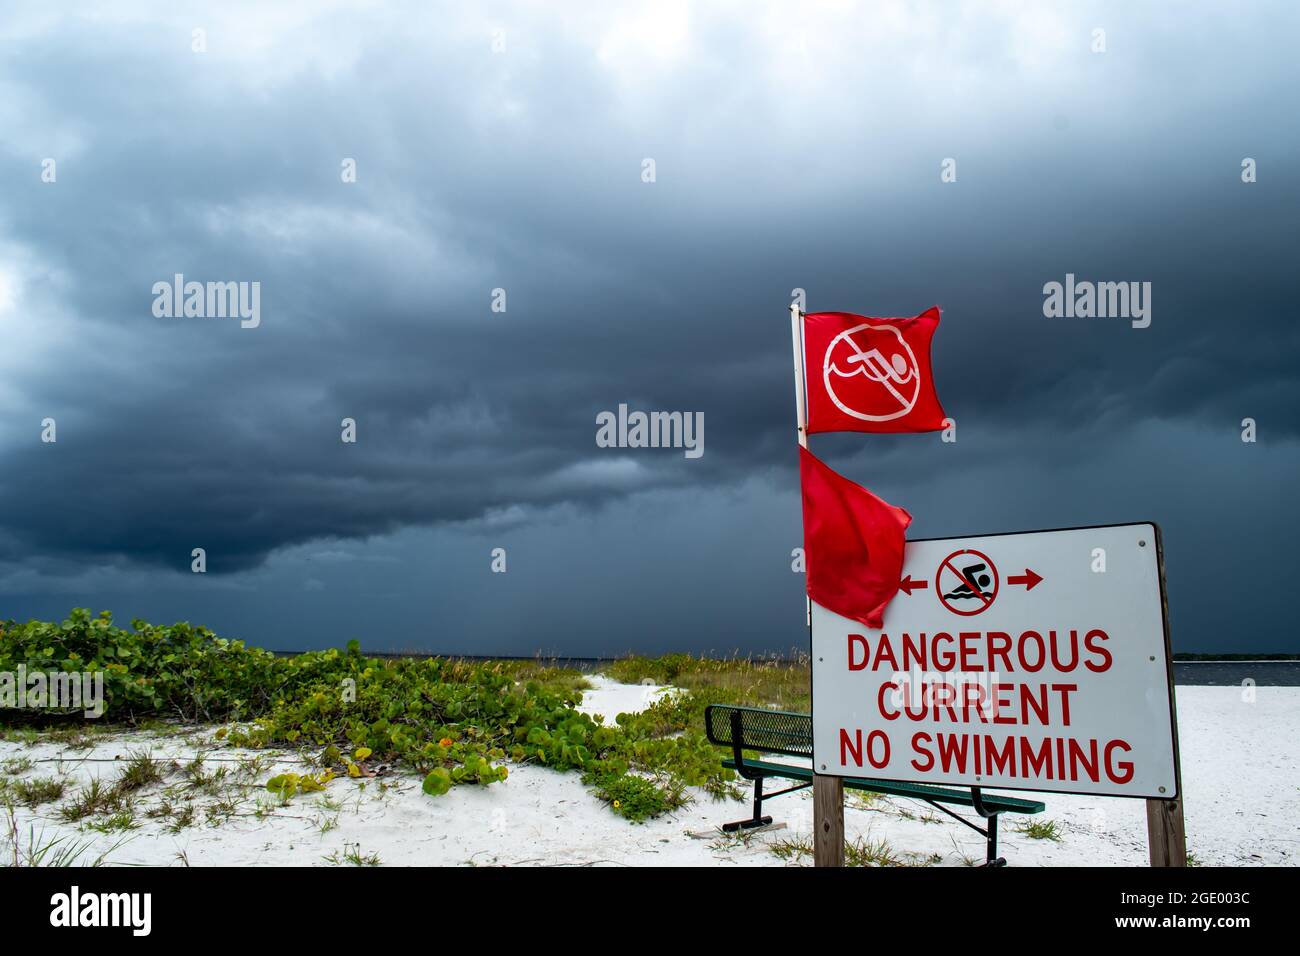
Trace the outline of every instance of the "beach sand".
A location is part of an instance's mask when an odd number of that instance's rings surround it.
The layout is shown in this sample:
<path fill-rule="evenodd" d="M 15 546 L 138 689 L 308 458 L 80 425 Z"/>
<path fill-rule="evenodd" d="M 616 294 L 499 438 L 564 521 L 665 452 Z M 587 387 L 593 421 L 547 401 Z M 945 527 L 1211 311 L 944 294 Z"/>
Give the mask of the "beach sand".
<path fill-rule="evenodd" d="M 15 811 L 19 847 L 60 837 L 88 846 L 81 863 L 110 848 L 105 864 L 190 865 L 335 865 L 351 850 L 386 865 L 782 865 L 812 863 L 807 854 L 779 855 L 772 848 L 809 841 L 812 825 L 811 791 L 781 797 L 764 807 L 783 827 L 740 838 L 722 836 L 719 824 L 748 816 L 749 802 L 716 801 L 699 791 L 690 805 L 669 816 L 635 825 L 615 815 L 582 785 L 579 774 L 513 765 L 508 780 L 485 787 L 458 786 L 439 798 L 425 795 L 415 774 L 397 774 L 364 782 L 336 778 L 323 793 L 299 794 L 284 805 L 261 786 L 278 771 L 305 771 L 300 759 L 280 751 L 238 751 L 212 739 L 213 728 L 198 728 L 189 737 L 136 733 L 108 734 L 87 751 L 45 743 L 0 742 L 0 761 L 24 756 L 35 763 L 21 778 L 63 776 L 69 786 L 60 802 Z M 1250 703 L 1236 687 L 1181 686 L 1177 691 L 1189 852 L 1202 865 L 1294 865 L 1300 861 L 1300 687 L 1259 687 Z M 186 763 L 202 752 L 208 772 L 261 754 L 266 765 L 226 792 L 240 795 L 209 824 L 207 806 L 219 798 L 195 794 L 195 824 L 173 833 L 146 812 L 161 800 L 158 784 L 146 790 L 134 809 L 138 829 L 108 835 L 58 820 L 57 807 L 94 776 L 109 783 L 118 776 L 129 752 L 142 751 Z M 1013 866 L 1146 865 L 1147 859 L 1144 801 L 1044 794 L 1047 811 L 1031 819 L 1055 821 L 1060 841 L 1032 838 L 1015 830 L 1023 818 L 1003 817 L 999 852 Z M 845 812 L 847 836 L 886 847 L 901 860 L 953 866 L 983 859 L 983 838 L 920 802 L 891 798 L 866 801 L 849 793 Z M 616 714 L 640 709 L 670 688 L 621 684 L 596 675 L 581 708 L 612 721 Z"/>

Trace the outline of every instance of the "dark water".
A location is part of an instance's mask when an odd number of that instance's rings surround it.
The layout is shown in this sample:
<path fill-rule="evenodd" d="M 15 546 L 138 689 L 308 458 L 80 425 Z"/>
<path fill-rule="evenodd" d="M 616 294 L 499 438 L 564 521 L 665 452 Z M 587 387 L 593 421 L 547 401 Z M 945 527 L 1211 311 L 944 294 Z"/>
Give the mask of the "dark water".
<path fill-rule="evenodd" d="M 1175 661 L 1175 685 L 1240 686 L 1245 679 L 1253 680 L 1256 686 L 1300 686 L 1300 661 Z M 492 657 L 464 656 L 471 660 L 542 660 L 555 666 L 571 668 L 586 672 L 597 671 L 611 659 L 605 658 L 576 658 L 570 657 L 540 658 L 533 656 L 512 658 L 500 656 Z M 428 655 L 413 652 L 391 653 L 367 651 L 370 656 L 389 657 L 423 657 Z M 299 652 L 277 651 L 279 655 L 290 656 Z"/>
<path fill-rule="evenodd" d="M 1247 679 L 1253 680 L 1256 686 L 1300 686 L 1300 661 L 1207 661 L 1175 661 L 1175 685 L 1239 686 Z M 605 661 L 591 658 L 557 659 L 558 664 L 586 671 L 598 670 Z"/>
<path fill-rule="evenodd" d="M 1256 686 L 1300 686 L 1300 661 L 1260 661 L 1195 662 L 1175 661 L 1175 684 L 1180 685 L 1240 685 L 1247 679 L 1253 680 Z"/>

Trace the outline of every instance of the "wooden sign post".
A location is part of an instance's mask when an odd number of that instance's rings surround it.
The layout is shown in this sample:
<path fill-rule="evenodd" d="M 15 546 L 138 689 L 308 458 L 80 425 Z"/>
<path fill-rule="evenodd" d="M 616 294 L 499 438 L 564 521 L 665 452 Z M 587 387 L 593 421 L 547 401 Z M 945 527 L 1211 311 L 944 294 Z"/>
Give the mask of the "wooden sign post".
<path fill-rule="evenodd" d="M 1169 677 L 1168 690 L 1174 727 L 1172 743 L 1177 796 L 1174 800 L 1151 799 L 1146 800 L 1150 867 L 1187 867 L 1187 859 L 1183 804 L 1184 793 L 1181 775 L 1180 749 L 1177 731 L 1172 642 L 1168 624 L 1168 601 L 1162 548 L 1157 554 L 1161 593 L 1162 613 L 1165 624 L 1165 652 Z"/>
<path fill-rule="evenodd" d="M 1181 797 L 1174 800 L 1164 800 L 1150 799 L 1146 800 L 1150 866 L 1155 867 L 1183 867 L 1187 866 L 1186 845 L 1182 802 Z"/>

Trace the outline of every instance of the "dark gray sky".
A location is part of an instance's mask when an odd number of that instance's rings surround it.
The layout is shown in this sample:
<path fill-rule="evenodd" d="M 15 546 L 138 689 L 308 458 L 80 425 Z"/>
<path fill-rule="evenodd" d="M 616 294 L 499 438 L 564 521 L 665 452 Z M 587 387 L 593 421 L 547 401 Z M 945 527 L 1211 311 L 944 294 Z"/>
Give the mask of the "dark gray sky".
<path fill-rule="evenodd" d="M 1293 4 L 1187 4 L 588 4 L 555 11 L 529 4 L 215 4 L 5 4 L 0 33 L 0 618 L 62 618 L 73 605 L 164 621 L 188 619 L 268 647 L 307 648 L 359 638 L 365 647 L 475 653 L 782 650 L 804 645 L 802 579 L 789 568 L 800 534 L 787 305 L 793 288 L 806 288 L 809 308 L 895 316 L 943 306 L 934 355 L 939 394 L 959 428 L 955 445 L 931 436 L 817 436 L 813 451 L 913 516 L 916 537 L 1144 520 L 1163 525 L 1176 650 L 1297 650 L 1289 560 L 1299 529 L 1300 330 L 1294 308 L 1300 184 Z M 619 405 L 705 413 L 705 454 L 595 447 L 595 414 Z M 178 272 L 193 280 L 261 282 L 261 324 L 154 317 L 152 286 Z M 1044 318 L 1042 286 L 1070 272 L 1084 280 L 1152 282 L 1152 321 Z M 341 418 L 357 419 L 357 444 L 339 442 Z M 192 548 L 207 549 L 208 574 L 190 573 Z M 494 547 L 507 549 L 508 573 L 490 572 Z M 1258 421 L 1258 442 L 1240 441 L 1244 417 Z M 41 442 L 43 418 L 57 420 L 57 443 Z M 507 312 L 490 311 L 493 288 L 507 290 Z M 1244 158 L 1257 161 L 1258 183 L 1241 182 Z M 944 159 L 956 159 L 957 182 L 940 182 Z M 346 158 L 356 159 L 357 183 L 340 181 Z"/>

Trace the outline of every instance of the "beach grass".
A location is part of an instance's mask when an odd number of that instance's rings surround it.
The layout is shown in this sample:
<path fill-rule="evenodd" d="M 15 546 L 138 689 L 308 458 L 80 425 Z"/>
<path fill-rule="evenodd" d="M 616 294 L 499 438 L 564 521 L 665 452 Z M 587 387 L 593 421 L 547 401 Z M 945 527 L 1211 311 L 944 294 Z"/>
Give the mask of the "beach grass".
<path fill-rule="evenodd" d="M 811 707 L 811 681 L 809 661 L 806 656 L 789 660 L 737 655 L 722 659 L 682 654 L 671 654 L 658 657 L 629 656 L 610 663 L 601 669 L 614 679 L 627 683 L 639 683 L 647 680 L 680 688 L 711 702 L 744 704 L 807 713 Z"/>
<path fill-rule="evenodd" d="M 164 765 L 146 752 L 131 753 L 118 780 L 91 780 L 57 807 L 61 819 L 97 829 L 124 830 L 134 825 L 136 796 L 165 787 L 168 775 L 179 775 L 172 788 L 219 801 L 204 808 L 210 823 L 230 818 L 230 767 L 205 765 L 203 737 L 211 733 L 216 747 L 293 751 L 314 770 L 284 773 L 256 783 L 286 803 L 343 776 L 361 781 L 397 769 L 419 774 L 423 792 L 435 798 L 460 785 L 485 786 L 507 778 L 511 766 L 537 765 L 575 773 L 616 814 L 636 823 L 683 807 L 692 786 L 718 797 L 735 796 L 734 775 L 703 735 L 703 708 L 718 701 L 806 709 L 808 700 L 807 664 L 736 657 L 723 661 L 679 655 L 614 661 L 607 668 L 616 679 L 637 683 L 649 680 L 679 688 L 635 712 L 595 717 L 579 708 L 583 693 L 592 687 L 590 675 L 555 659 L 490 660 L 450 657 L 366 657 L 355 640 L 346 647 L 286 656 L 224 638 L 189 622 L 161 626 L 134 619 L 129 629 L 115 624 L 110 613 L 75 609 L 64 622 L 0 622 L 0 667 L 103 673 L 103 716 L 89 729 L 76 709 L 19 712 L 10 723 L 11 740 L 59 742 L 69 749 L 90 749 L 103 734 L 118 728 L 165 736 L 170 725 L 199 751 L 189 763 Z M 169 800 L 168 818 L 179 828 L 197 818 Z M 19 785 L 30 800 L 45 796 L 33 784 Z"/>

